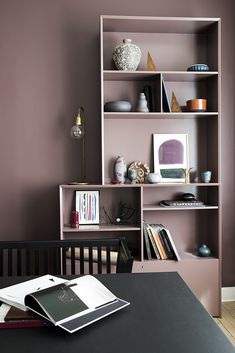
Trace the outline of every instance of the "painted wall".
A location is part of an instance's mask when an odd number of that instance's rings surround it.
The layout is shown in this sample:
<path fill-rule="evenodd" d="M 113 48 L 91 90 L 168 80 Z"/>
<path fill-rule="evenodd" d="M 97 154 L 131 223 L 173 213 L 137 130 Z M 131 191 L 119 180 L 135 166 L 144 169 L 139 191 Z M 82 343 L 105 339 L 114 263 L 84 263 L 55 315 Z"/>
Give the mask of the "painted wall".
<path fill-rule="evenodd" d="M 234 15 L 235 5 L 233 0 L 175 0 L 149 0 L 134 2 L 130 0 L 109 1 L 105 0 L 94 1 L 90 0 L 0 0 L 0 167 L 0 239 L 52 239 L 59 236 L 59 208 L 58 185 L 79 179 L 81 174 L 79 161 L 81 157 L 79 142 L 71 140 L 69 133 L 78 106 L 82 105 L 86 108 L 87 126 L 87 149 L 86 158 L 88 162 L 87 174 L 89 182 L 100 182 L 100 86 L 99 63 L 99 14 L 128 15 L 177 16 L 222 17 L 222 110 L 223 114 L 222 131 L 223 225 L 223 286 L 235 286 L 235 241 L 234 230 L 235 226 L 234 207 L 235 200 L 234 183 L 234 171 L 235 167 L 234 154 L 234 119 L 235 113 L 234 94 L 235 70 Z"/>

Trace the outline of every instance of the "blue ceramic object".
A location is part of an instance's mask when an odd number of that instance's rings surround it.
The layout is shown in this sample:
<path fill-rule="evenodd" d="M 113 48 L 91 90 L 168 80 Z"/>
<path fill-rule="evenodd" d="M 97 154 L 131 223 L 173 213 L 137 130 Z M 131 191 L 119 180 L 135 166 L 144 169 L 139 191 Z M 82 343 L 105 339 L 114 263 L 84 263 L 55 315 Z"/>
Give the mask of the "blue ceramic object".
<path fill-rule="evenodd" d="M 194 64 L 187 68 L 187 71 L 209 71 L 209 66 L 206 64 Z"/>
<path fill-rule="evenodd" d="M 161 182 L 162 178 L 160 174 L 158 173 L 149 173 L 146 178 L 147 183 L 153 184 L 157 184 L 157 183 Z"/>
<path fill-rule="evenodd" d="M 104 106 L 104 111 L 107 112 L 130 112 L 132 107 L 130 102 L 128 101 L 108 101 L 110 102 L 106 102 Z"/>
<path fill-rule="evenodd" d="M 207 257 L 210 256 L 211 252 L 209 248 L 204 244 L 203 244 L 199 247 L 198 252 L 199 256 L 203 257 Z"/>

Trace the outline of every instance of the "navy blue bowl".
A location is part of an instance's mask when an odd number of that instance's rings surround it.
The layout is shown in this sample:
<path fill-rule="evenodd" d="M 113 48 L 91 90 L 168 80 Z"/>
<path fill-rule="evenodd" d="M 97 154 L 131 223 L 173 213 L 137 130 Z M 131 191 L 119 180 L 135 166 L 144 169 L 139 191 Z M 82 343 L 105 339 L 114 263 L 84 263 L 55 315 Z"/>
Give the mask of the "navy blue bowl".
<path fill-rule="evenodd" d="M 206 64 L 194 64 L 187 68 L 187 71 L 209 71 L 209 66 Z"/>

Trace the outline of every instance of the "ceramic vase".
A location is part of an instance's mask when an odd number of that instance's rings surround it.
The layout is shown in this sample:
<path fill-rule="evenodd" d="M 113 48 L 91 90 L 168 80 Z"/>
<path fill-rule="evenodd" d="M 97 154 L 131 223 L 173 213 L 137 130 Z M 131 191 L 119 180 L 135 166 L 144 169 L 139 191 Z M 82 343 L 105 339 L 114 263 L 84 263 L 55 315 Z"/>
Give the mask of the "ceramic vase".
<path fill-rule="evenodd" d="M 161 182 L 162 178 L 160 174 L 158 173 L 149 173 L 147 177 L 146 178 L 147 183 L 153 184 L 157 184 L 157 183 Z"/>
<path fill-rule="evenodd" d="M 203 257 L 207 257 L 210 256 L 211 252 L 209 248 L 204 244 L 202 244 L 200 248 L 199 246 L 198 252 L 199 256 Z"/>
<path fill-rule="evenodd" d="M 211 179 L 212 172 L 210 171 L 206 171 L 201 173 L 201 178 L 202 182 L 207 183 L 209 183 Z"/>
<path fill-rule="evenodd" d="M 136 111 L 139 112 L 149 112 L 148 106 L 147 103 L 146 97 L 144 93 L 140 93 L 138 102 Z"/>
<path fill-rule="evenodd" d="M 114 179 L 119 182 L 122 183 L 126 182 L 125 181 L 126 171 L 126 164 L 125 160 L 122 156 L 118 156 L 115 161 L 114 166 Z"/>
<path fill-rule="evenodd" d="M 137 68 L 140 62 L 141 56 L 141 52 L 140 48 L 136 45 L 132 43 L 131 39 L 123 39 L 123 44 L 121 44 L 115 47 L 113 51 L 113 60 L 117 69 L 120 70 L 131 71 L 135 71 Z"/>

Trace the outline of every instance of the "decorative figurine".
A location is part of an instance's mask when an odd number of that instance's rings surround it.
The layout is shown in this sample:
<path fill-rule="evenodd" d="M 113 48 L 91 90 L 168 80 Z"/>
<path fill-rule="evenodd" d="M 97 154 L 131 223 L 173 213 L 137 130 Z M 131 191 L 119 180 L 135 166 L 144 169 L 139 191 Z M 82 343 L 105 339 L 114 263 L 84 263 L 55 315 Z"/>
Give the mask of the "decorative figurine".
<path fill-rule="evenodd" d="M 124 157 L 118 155 L 115 161 L 114 168 L 114 180 L 121 183 L 122 185 L 125 181 L 125 178 L 127 169 L 126 164 Z"/>
<path fill-rule="evenodd" d="M 145 94 L 143 92 L 141 93 L 140 93 L 136 111 L 139 112 L 149 112 L 147 101 Z"/>
<path fill-rule="evenodd" d="M 129 169 L 128 172 L 128 178 L 131 182 L 131 184 L 136 184 L 137 180 L 137 175 L 138 175 L 136 170 L 133 170 Z"/>

